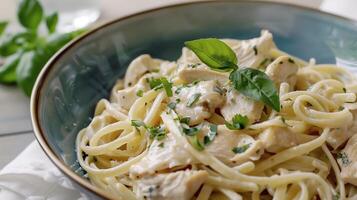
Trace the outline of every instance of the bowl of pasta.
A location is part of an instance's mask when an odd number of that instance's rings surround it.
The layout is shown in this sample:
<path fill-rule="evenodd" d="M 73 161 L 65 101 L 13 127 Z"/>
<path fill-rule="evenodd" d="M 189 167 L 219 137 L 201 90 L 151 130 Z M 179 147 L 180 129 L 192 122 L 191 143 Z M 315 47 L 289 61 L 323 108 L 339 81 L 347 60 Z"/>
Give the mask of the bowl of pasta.
<path fill-rule="evenodd" d="M 43 149 L 56 166 L 73 181 L 74 185 L 91 199 L 150 199 L 154 200 L 177 199 L 183 200 L 234 199 L 351 199 L 357 197 L 357 153 L 357 79 L 350 67 L 357 64 L 357 23 L 347 19 L 306 8 L 283 4 L 253 1 L 210 1 L 176 5 L 143 12 L 112 21 L 91 31 L 63 48 L 49 61 L 37 80 L 31 101 L 32 120 L 36 136 Z"/>

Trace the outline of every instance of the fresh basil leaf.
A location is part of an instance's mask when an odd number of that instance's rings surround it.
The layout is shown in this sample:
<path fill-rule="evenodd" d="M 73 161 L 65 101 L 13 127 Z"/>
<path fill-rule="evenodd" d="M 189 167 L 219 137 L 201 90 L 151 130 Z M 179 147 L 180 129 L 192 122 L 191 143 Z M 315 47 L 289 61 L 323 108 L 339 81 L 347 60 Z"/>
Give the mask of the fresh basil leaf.
<path fill-rule="evenodd" d="M 237 147 L 235 147 L 231 150 L 235 153 L 237 154 L 240 153 L 244 153 L 248 148 L 249 150 L 249 148 L 251 144 L 250 143 Z"/>
<path fill-rule="evenodd" d="M 37 76 L 49 58 L 49 56 L 40 51 L 31 51 L 24 53 L 24 54 L 21 58 L 16 70 L 17 83 L 20 88 L 24 91 L 26 95 L 30 96 L 32 91 L 33 86 L 36 80 Z"/>
<path fill-rule="evenodd" d="M 228 129 L 233 130 L 237 130 L 244 129 L 247 125 L 249 121 L 249 120 L 247 116 L 243 116 L 239 114 L 236 114 L 232 119 L 232 123 L 230 123 L 226 122 L 225 124 Z"/>
<path fill-rule="evenodd" d="M 17 82 L 18 86 L 22 88 L 26 95 L 30 96 L 32 91 L 33 86 L 39 73 L 46 63 L 51 57 L 53 55 L 62 47 L 71 40 L 73 39 L 74 35 L 73 33 L 65 33 L 61 34 L 55 34 L 49 37 L 46 43 L 43 48 L 39 48 L 39 47 L 34 50 L 27 52 L 23 55 L 18 65 L 16 72 Z"/>
<path fill-rule="evenodd" d="M 0 24 L 0 36 L 3 34 L 8 24 L 8 22 L 6 21 L 1 21 Z"/>
<path fill-rule="evenodd" d="M 198 136 L 196 135 L 187 137 L 188 139 L 188 140 L 193 147 L 199 151 L 203 151 L 204 150 L 204 146 L 199 140 Z"/>
<path fill-rule="evenodd" d="M 33 49 L 37 46 L 34 43 L 36 42 L 37 36 L 36 34 L 30 31 L 26 32 L 20 32 L 15 34 L 9 35 L 11 34 L 7 34 L 1 39 L 0 44 L 0 55 L 5 57 L 11 55 L 15 53 L 20 49 L 28 51 Z M 28 47 L 32 46 L 31 47 L 31 48 Z"/>
<path fill-rule="evenodd" d="M 199 99 L 201 95 L 201 93 L 196 93 L 192 95 L 189 99 L 186 105 L 188 107 L 192 107 Z"/>
<path fill-rule="evenodd" d="M 237 59 L 236 55 L 228 45 L 221 41 L 217 39 L 213 38 L 209 38 L 205 39 L 201 39 L 189 41 L 185 42 L 185 46 L 192 50 L 196 54 L 200 60 L 213 70 L 224 71 L 229 71 L 237 69 Z"/>
<path fill-rule="evenodd" d="M 204 145 L 208 145 L 208 144 L 212 143 L 212 142 L 217 134 L 217 125 L 213 124 L 210 124 L 209 126 L 209 130 L 208 134 L 204 137 Z"/>
<path fill-rule="evenodd" d="M 55 32 L 58 21 L 58 14 L 59 13 L 55 12 L 51 14 L 47 16 L 46 16 L 45 20 L 46 22 L 46 26 L 48 30 L 49 33 L 53 33 Z"/>
<path fill-rule="evenodd" d="M 27 29 L 36 30 L 40 24 L 42 20 L 43 14 L 43 9 L 41 5 L 38 0 L 21 0 L 18 9 L 17 14 L 19 22 Z"/>
<path fill-rule="evenodd" d="M 12 55 L 6 58 L 6 59 L 3 65 L 1 66 L 0 67 L 0 83 L 10 84 L 15 83 L 16 83 L 16 68 L 21 58 L 22 54 L 22 52 L 18 52 L 18 53 Z"/>
<path fill-rule="evenodd" d="M 280 103 L 278 94 L 274 84 L 266 74 L 262 71 L 250 68 L 246 68 L 244 69 L 236 70 L 231 73 L 229 77 L 235 89 L 246 96 L 250 97 L 255 100 L 264 102 L 267 105 L 271 107 L 275 110 L 279 112 L 280 110 Z"/>

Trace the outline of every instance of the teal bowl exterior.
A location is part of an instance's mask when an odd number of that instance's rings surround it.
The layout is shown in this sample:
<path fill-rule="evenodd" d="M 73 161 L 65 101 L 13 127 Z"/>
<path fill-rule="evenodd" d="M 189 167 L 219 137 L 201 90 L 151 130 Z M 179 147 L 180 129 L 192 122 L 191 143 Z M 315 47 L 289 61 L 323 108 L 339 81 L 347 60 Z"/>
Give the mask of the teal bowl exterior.
<path fill-rule="evenodd" d="M 146 53 L 162 59 L 175 60 L 180 56 L 184 41 L 199 38 L 209 37 L 245 39 L 255 37 L 260 34 L 261 29 L 267 29 L 273 32 L 275 41 L 280 49 L 304 59 L 315 58 L 320 63 L 333 63 L 339 59 L 349 63 L 355 64 L 357 60 L 357 23 L 352 21 L 311 9 L 283 4 L 249 1 L 221 1 L 217 2 L 207 2 L 191 3 L 166 7 L 136 14 L 116 20 L 95 29 L 63 48 L 47 63 L 36 83 L 32 97 L 32 115 L 33 125 L 37 139 L 51 160 L 67 175 L 72 179 L 74 184 L 92 199 L 111 198 L 102 191 L 89 184 L 76 160 L 75 149 L 75 139 L 78 131 L 87 126 L 91 120 L 96 103 L 102 98 L 107 98 L 115 81 L 125 74 L 126 68 L 132 59 L 141 54 Z"/>

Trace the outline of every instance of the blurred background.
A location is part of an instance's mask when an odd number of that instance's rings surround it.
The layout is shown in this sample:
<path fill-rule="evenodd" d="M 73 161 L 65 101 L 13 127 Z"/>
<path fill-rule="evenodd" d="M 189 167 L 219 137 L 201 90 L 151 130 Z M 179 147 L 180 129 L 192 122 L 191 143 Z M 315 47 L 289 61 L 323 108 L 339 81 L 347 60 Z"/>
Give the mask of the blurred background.
<path fill-rule="evenodd" d="M 58 12 L 59 16 L 57 24 L 56 32 L 61 33 L 66 33 L 80 29 L 87 29 L 110 20 L 137 12 L 144 10 L 172 4 L 188 2 L 190 0 L 39 0 L 44 10 L 44 15 L 50 15 L 51 13 Z M 0 169 L 20 153 L 30 142 L 34 140 L 30 119 L 29 104 L 29 98 L 14 84 L 0 84 L 0 143 L 1 149 L 7 149 L 9 150 L 0 152 Z M 357 8 L 357 0 L 272 0 L 288 3 L 300 5 L 322 10 L 355 19 L 357 19 L 357 12 L 353 9 Z M 19 24 L 17 17 L 17 12 L 19 0 L 0 0 L 0 22 L 5 21 L 7 22 L 6 32 L 12 33 L 21 31 L 25 28 Z M 47 33 L 46 24 L 41 24 L 38 28 L 39 33 Z M 14 146 L 17 148 L 9 148 Z"/>

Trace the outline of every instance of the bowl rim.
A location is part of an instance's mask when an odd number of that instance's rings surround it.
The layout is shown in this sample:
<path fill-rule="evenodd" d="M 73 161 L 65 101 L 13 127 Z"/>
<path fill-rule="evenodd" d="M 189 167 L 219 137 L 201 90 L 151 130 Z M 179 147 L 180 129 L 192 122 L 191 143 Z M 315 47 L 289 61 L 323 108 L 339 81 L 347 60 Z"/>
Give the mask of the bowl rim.
<path fill-rule="evenodd" d="M 43 86 L 47 79 L 47 75 L 51 70 L 56 62 L 69 50 L 78 43 L 89 36 L 96 32 L 113 24 L 133 17 L 166 9 L 200 4 L 219 3 L 256 3 L 265 5 L 270 4 L 281 5 L 311 11 L 325 15 L 334 17 L 357 25 L 357 21 L 349 18 L 320 10 L 316 8 L 284 2 L 257 0 L 246 1 L 238 0 L 223 0 L 219 1 L 209 0 L 205 0 L 201 1 L 179 3 L 148 9 L 123 16 L 100 24 L 96 26 L 70 42 L 63 47 L 54 55 L 50 58 L 41 71 L 36 81 L 32 91 L 30 106 L 31 114 L 31 118 L 34 134 L 42 149 L 55 166 L 63 173 L 73 181 L 88 191 L 95 193 L 98 196 L 102 198 L 109 199 L 115 198 L 102 189 L 93 185 L 88 181 L 87 181 L 73 171 L 62 161 L 58 157 L 54 152 L 45 138 L 45 134 L 41 126 L 39 118 L 39 112 L 40 96 L 43 94 L 42 91 Z"/>

